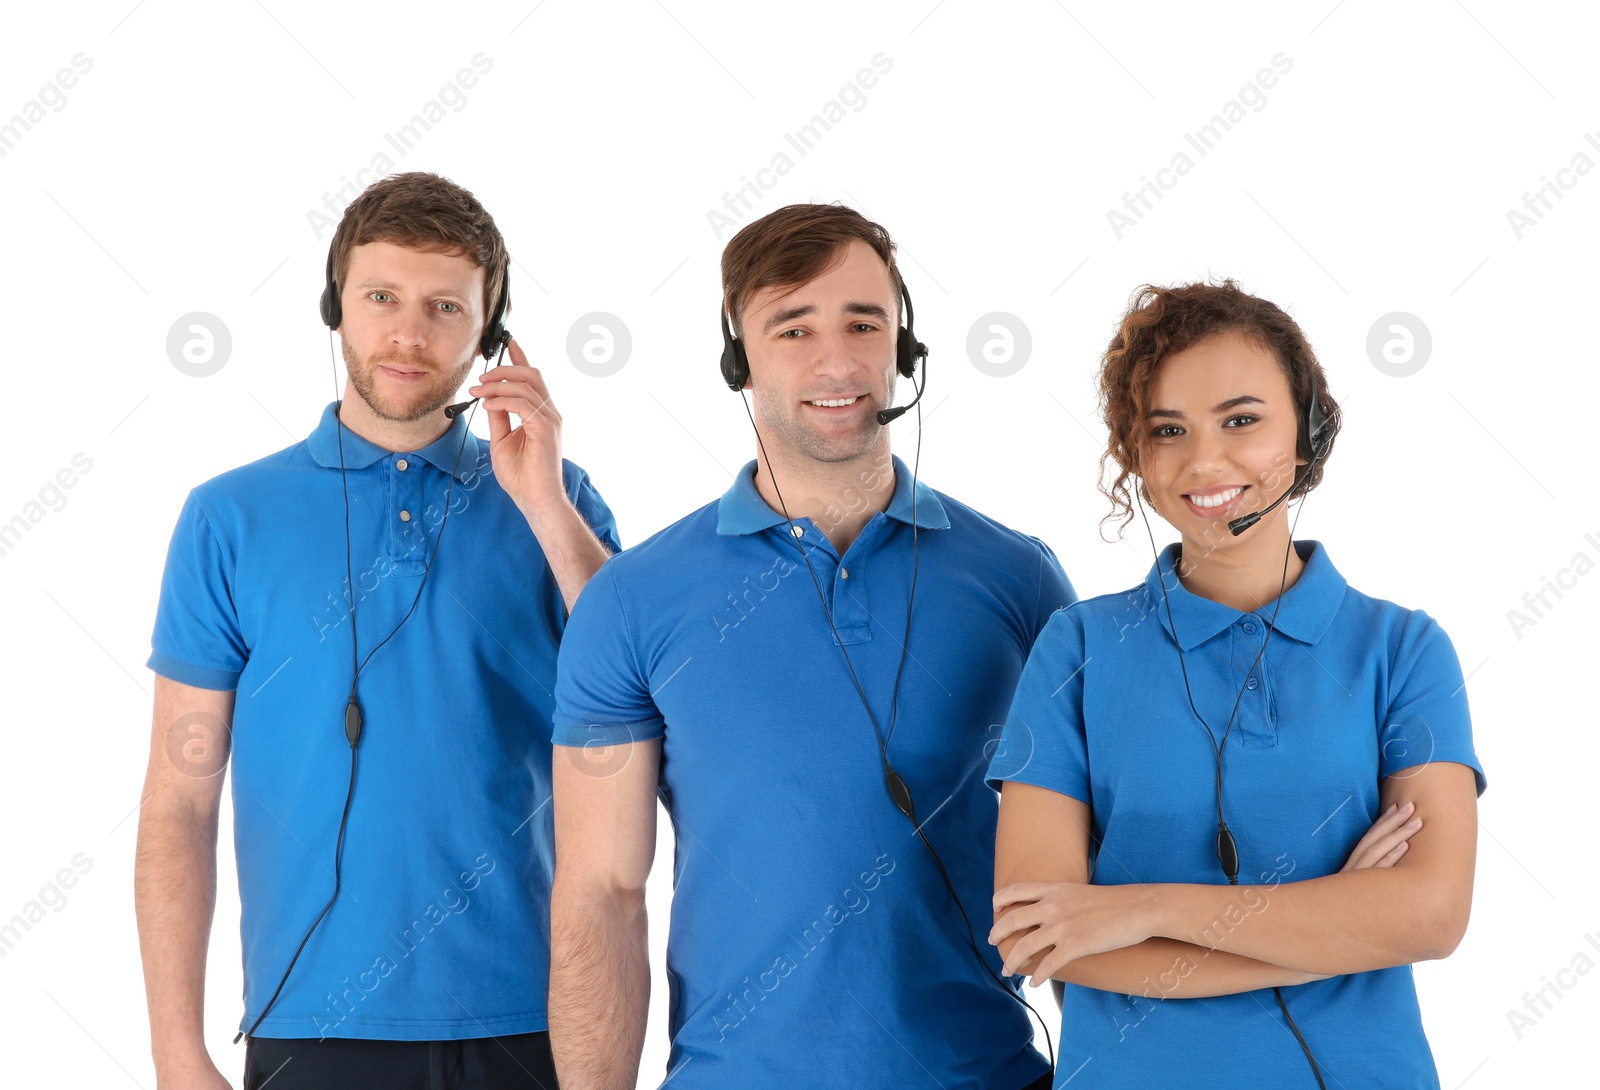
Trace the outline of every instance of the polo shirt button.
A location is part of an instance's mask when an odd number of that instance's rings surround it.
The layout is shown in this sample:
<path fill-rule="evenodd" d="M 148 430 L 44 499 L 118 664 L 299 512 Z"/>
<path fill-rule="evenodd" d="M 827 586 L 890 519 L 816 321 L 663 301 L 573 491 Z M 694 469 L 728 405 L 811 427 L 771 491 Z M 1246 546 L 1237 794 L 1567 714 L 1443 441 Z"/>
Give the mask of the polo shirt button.
<path fill-rule="evenodd" d="M 803 536 L 805 531 L 801 526 L 796 525 L 791 527 L 791 531 L 794 537 L 798 538 Z"/>
<path fill-rule="evenodd" d="M 396 468 L 401 471 L 405 471 L 408 467 L 408 460 L 401 458 L 396 461 Z"/>
<path fill-rule="evenodd" d="M 1246 688 L 1249 690 L 1256 690 L 1258 687 L 1258 679 L 1252 676 L 1246 681 Z"/>
<path fill-rule="evenodd" d="M 401 510 L 399 514 L 400 519 L 404 522 L 409 522 L 411 518 L 410 512 L 406 510 Z"/>
<path fill-rule="evenodd" d="M 849 579 L 849 574 L 847 569 L 841 566 L 841 578 L 845 579 Z"/>
<path fill-rule="evenodd" d="M 1254 623 L 1246 622 L 1242 626 L 1242 630 L 1247 634 L 1254 634 L 1256 627 Z"/>

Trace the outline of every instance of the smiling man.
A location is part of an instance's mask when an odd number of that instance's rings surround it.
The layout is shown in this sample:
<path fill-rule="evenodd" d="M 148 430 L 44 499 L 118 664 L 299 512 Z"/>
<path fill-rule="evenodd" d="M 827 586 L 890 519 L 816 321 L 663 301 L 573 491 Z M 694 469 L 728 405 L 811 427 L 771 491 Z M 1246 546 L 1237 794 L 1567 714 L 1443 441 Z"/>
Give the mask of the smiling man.
<path fill-rule="evenodd" d="M 443 412 L 477 361 L 501 349 L 508 255 L 495 222 L 469 192 L 432 174 L 409 173 L 374 183 L 348 207 L 331 246 L 323 319 L 340 333 L 348 374 L 344 399 L 329 406 L 308 439 L 200 485 L 185 502 L 168 555 L 149 666 L 157 673 L 151 753 L 140 823 L 135 888 L 156 1071 L 161 1088 L 228 1086 L 206 1050 L 202 1022 L 206 944 L 215 904 L 218 807 L 230 747 L 244 970 L 247 1088 L 554 1086 L 546 1028 L 547 916 L 552 863 L 550 730 L 556 651 L 572 601 L 617 543 L 612 516 L 582 470 L 561 457 L 561 424 L 542 378 L 511 340 L 512 365 L 492 368 L 474 388 L 490 418 L 488 444 Z"/>
<path fill-rule="evenodd" d="M 962 918 L 987 929 L 997 802 L 980 774 L 1036 633 L 1075 595 L 1049 548 L 914 480 L 878 416 L 891 406 L 897 375 L 912 375 L 919 352 L 888 233 L 847 207 L 798 204 L 747 225 L 724 251 L 725 382 L 749 396 L 756 452 L 723 496 L 605 565 L 582 595 L 562 646 L 556 694 L 555 763 L 557 870 L 552 902 L 551 1038 L 563 1090 L 618 1090 L 635 1086 L 649 991 L 643 885 L 654 853 L 658 794 L 672 819 L 677 846 L 667 958 L 671 1086 L 681 1088 L 941 1086 L 949 1090 L 1013 1090 L 1048 1085 L 1047 1061 L 1034 1049 L 1028 1015 L 998 975 L 1002 963 Z"/>

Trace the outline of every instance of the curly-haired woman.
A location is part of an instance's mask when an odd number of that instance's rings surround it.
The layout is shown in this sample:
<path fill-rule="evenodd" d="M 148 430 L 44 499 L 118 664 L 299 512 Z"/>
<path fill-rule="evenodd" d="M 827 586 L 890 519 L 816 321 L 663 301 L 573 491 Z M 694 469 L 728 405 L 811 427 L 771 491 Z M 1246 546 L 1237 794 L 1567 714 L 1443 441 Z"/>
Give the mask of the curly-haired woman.
<path fill-rule="evenodd" d="M 1319 541 L 1292 541 L 1291 504 L 1319 484 L 1341 419 L 1319 364 L 1300 328 L 1282 309 L 1226 283 L 1140 289 L 1103 358 L 1098 382 L 1109 439 L 1102 465 L 1115 519 L 1151 508 L 1178 532 L 1141 585 L 1059 610 L 1034 646 L 989 773 L 1001 794 L 993 933 L 1009 972 L 1062 981 L 1063 1025 L 1056 1086 L 1088 1087 L 1438 1087 L 1409 966 L 1452 953 L 1468 925 L 1475 860 L 1476 801 L 1485 784 L 1473 747 L 1462 673 L 1451 642 L 1433 618 L 1350 588 Z"/>

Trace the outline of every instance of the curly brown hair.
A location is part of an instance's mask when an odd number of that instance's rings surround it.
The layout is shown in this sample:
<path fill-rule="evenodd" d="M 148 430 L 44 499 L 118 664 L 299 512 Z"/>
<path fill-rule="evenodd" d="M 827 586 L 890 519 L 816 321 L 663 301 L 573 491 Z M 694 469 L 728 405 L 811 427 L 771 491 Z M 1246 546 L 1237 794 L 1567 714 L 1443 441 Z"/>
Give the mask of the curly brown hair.
<path fill-rule="evenodd" d="M 1339 406 L 1329 392 L 1323 369 L 1299 325 L 1276 304 L 1244 292 L 1232 278 L 1217 283 L 1196 282 L 1173 287 L 1142 286 L 1136 290 L 1102 359 L 1097 381 L 1101 414 L 1109 434 L 1100 462 L 1100 488 L 1113 505 L 1103 522 L 1119 518 L 1118 535 L 1124 531 L 1133 514 L 1130 478 L 1137 477 L 1150 390 L 1160 366 L 1168 356 L 1228 331 L 1242 334 L 1273 354 L 1287 375 L 1301 430 L 1313 389 L 1318 391 L 1318 404 L 1331 423 L 1326 450 L 1330 451 L 1339 426 Z M 1303 496 L 1321 482 L 1325 456 L 1299 477 L 1290 496 Z M 1107 468 L 1115 464 L 1118 474 L 1107 484 Z"/>

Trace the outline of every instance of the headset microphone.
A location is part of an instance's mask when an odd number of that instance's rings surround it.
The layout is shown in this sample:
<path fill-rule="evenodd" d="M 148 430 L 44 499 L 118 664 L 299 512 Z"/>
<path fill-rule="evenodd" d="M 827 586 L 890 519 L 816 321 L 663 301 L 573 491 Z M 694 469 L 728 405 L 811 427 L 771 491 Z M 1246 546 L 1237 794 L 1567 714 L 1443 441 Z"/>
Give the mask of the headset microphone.
<path fill-rule="evenodd" d="M 1232 536 L 1238 536 L 1254 525 L 1262 518 L 1284 503 L 1294 491 L 1293 487 L 1287 490 L 1276 500 L 1263 509 L 1236 518 L 1227 523 Z M 1295 484 L 1299 483 L 1301 475 L 1297 472 Z"/>
<path fill-rule="evenodd" d="M 921 385 L 916 388 L 916 395 L 911 402 L 903 406 L 898 406 L 878 411 L 875 416 L 879 426 L 886 426 L 906 413 L 918 404 L 922 398 L 926 387 L 927 373 L 926 361 L 927 349 L 919 342 L 917 346 L 920 350 L 920 357 L 924 363 L 921 379 Z"/>
<path fill-rule="evenodd" d="M 883 426 L 887 426 L 914 407 L 921 395 L 919 391 L 918 397 L 905 406 L 900 406 L 885 410 L 881 410 L 876 413 L 877 422 Z"/>
<path fill-rule="evenodd" d="M 491 319 L 480 342 L 480 351 L 487 365 L 490 360 L 497 357 L 501 359 L 514 335 L 503 325 L 503 303 Z M 478 402 L 480 398 L 474 398 L 448 406 L 443 410 L 447 419 L 453 420 Z M 508 293 L 508 278 L 502 287 L 502 298 Z"/>
<path fill-rule="evenodd" d="M 897 373 L 916 381 L 914 367 L 919 359 L 923 364 L 920 385 L 915 385 L 916 395 L 908 405 L 877 411 L 876 420 L 880 426 L 887 426 L 919 403 L 926 388 L 928 347 L 916 339 L 914 331 L 914 310 L 910 296 L 902 281 L 902 297 L 905 310 L 905 323 L 898 333 L 896 341 L 897 363 Z"/>
<path fill-rule="evenodd" d="M 1265 508 L 1228 521 L 1228 528 L 1233 536 L 1239 536 L 1295 494 L 1301 484 L 1314 472 L 1316 463 L 1326 457 L 1337 429 L 1337 420 L 1329 418 L 1320 405 L 1320 391 L 1313 375 L 1308 396 L 1308 404 L 1298 432 L 1297 441 L 1298 452 L 1305 461 L 1303 466 L 1297 469 L 1291 487 Z"/>

